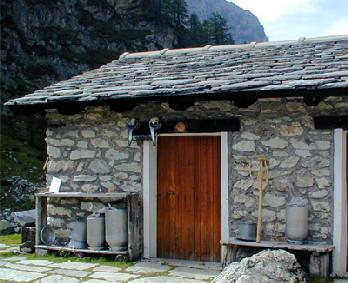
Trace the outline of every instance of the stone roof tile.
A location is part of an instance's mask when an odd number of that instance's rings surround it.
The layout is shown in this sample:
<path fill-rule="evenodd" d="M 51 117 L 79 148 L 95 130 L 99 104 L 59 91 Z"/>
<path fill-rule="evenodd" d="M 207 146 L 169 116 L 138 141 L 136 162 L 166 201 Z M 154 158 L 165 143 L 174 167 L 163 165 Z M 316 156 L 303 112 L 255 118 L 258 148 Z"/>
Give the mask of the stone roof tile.
<path fill-rule="evenodd" d="M 73 101 L 98 101 L 108 99 L 128 99 L 178 96 L 201 95 L 211 95 L 223 93 L 233 96 L 245 93 L 249 91 L 256 92 L 292 90 L 297 89 L 319 89 L 348 88 L 348 34 L 343 36 L 325 37 L 288 41 L 256 43 L 236 45 L 207 46 L 199 48 L 194 48 L 133 53 L 124 53 L 119 58 L 97 69 L 89 71 L 65 81 L 54 84 L 26 96 L 8 101 L 5 105 L 31 105 Z"/>

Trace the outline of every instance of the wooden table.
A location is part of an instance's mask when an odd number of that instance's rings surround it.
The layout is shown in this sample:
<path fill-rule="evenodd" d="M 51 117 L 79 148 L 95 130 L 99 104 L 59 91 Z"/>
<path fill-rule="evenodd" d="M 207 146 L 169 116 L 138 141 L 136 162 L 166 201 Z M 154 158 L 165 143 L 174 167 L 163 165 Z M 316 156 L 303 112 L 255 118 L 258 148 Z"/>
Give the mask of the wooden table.
<path fill-rule="evenodd" d="M 86 253 L 95 254 L 126 255 L 130 260 L 136 260 L 140 258 L 142 251 L 141 242 L 141 223 L 142 203 L 138 193 L 93 193 L 71 192 L 61 192 L 59 193 L 39 193 L 35 194 L 36 200 L 36 227 L 35 250 L 37 254 L 41 254 L 46 250 L 65 251 L 82 254 Z M 114 252 L 106 250 L 97 251 L 86 249 L 73 249 L 68 247 L 58 246 L 52 246 L 44 245 L 41 241 L 40 233 L 44 225 L 47 225 L 47 206 L 48 198 L 84 198 L 105 199 L 109 198 L 115 200 L 124 200 L 127 202 L 128 214 L 128 251 L 124 252 Z"/>
<path fill-rule="evenodd" d="M 259 243 L 239 240 L 235 238 L 230 238 L 229 240 L 221 242 L 222 245 L 229 247 L 228 251 L 224 260 L 224 264 L 227 264 L 231 262 L 236 261 L 237 250 L 241 247 L 259 248 L 278 249 L 283 249 L 295 251 L 302 251 L 310 253 L 310 267 L 309 265 L 310 274 L 325 277 L 329 277 L 329 254 L 334 250 L 334 246 L 330 245 L 313 242 L 302 245 L 290 244 L 286 242 L 270 241 L 262 241 Z"/>

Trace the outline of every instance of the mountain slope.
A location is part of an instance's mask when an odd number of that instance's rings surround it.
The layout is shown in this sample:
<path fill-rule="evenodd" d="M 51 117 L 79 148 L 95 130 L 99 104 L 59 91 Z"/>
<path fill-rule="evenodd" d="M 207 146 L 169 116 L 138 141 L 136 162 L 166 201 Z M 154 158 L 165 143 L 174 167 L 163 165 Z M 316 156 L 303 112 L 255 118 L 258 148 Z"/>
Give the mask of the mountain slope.
<path fill-rule="evenodd" d="M 188 7 L 189 13 L 196 13 L 200 20 L 207 19 L 212 13 L 217 12 L 223 16 L 227 21 L 232 36 L 236 43 L 247 43 L 255 41 L 258 42 L 266 41 L 268 40 L 263 28 L 258 19 L 258 18 L 249 11 L 243 9 L 231 2 L 224 0 L 186 0 Z"/>

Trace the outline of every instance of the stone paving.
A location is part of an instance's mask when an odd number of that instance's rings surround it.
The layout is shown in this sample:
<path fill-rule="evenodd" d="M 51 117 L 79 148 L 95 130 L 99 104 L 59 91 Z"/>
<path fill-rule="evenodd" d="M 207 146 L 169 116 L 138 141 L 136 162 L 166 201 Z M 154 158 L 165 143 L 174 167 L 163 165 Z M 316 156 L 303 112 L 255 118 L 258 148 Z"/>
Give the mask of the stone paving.
<path fill-rule="evenodd" d="M 220 273 L 221 265 L 217 264 L 211 264 L 205 265 L 187 261 L 174 261 L 157 259 L 150 261 L 143 261 L 135 263 L 133 266 L 123 268 L 114 266 L 104 265 L 98 263 L 72 262 L 68 261 L 59 263 L 55 263 L 48 260 L 43 260 L 27 259 L 23 256 L 14 256 L 10 257 L 0 257 L 0 282 L 22 282 L 45 283 L 76 283 L 80 282 L 91 283 L 122 282 L 145 283 L 190 283 L 209 282 Z"/>

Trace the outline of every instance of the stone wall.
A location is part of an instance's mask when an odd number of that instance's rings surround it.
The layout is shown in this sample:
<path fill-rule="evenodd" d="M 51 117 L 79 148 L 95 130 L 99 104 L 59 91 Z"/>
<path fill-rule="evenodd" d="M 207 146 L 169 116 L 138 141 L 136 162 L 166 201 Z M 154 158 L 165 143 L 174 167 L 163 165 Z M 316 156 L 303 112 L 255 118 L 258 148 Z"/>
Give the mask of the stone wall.
<path fill-rule="evenodd" d="M 141 192 L 142 168 L 142 142 L 134 142 L 130 148 L 127 144 L 127 122 L 131 116 L 145 121 L 156 115 L 163 120 L 237 117 L 241 117 L 241 131 L 229 133 L 229 197 L 230 207 L 229 216 L 231 237 L 236 234 L 239 221 L 256 221 L 258 193 L 256 181 L 258 156 L 263 155 L 267 156 L 269 161 L 270 181 L 266 191 L 265 201 L 263 238 L 282 240 L 285 236 L 285 209 L 289 194 L 289 186 L 293 185 L 294 194 L 308 198 L 310 210 L 310 239 L 331 242 L 333 166 L 333 131 L 315 130 L 311 115 L 338 113 L 347 113 L 348 105 L 348 98 L 329 98 L 315 107 L 306 107 L 300 98 L 291 99 L 275 99 L 261 100 L 247 109 L 238 109 L 231 101 L 211 102 L 199 102 L 185 111 L 174 111 L 165 103 L 151 103 L 140 105 L 130 112 L 122 114 L 111 112 L 108 107 L 94 107 L 74 116 L 62 116 L 51 110 L 47 115 L 48 123 L 47 140 L 49 160 L 47 171 L 47 182 L 50 183 L 52 176 L 62 178 L 62 191 L 105 192 Z M 80 202 L 72 200 L 60 200 L 50 204 L 49 210 L 50 220 L 57 227 L 58 235 L 66 240 L 72 222 L 79 216 L 88 215 L 94 208 L 105 204 L 88 201 Z"/>

